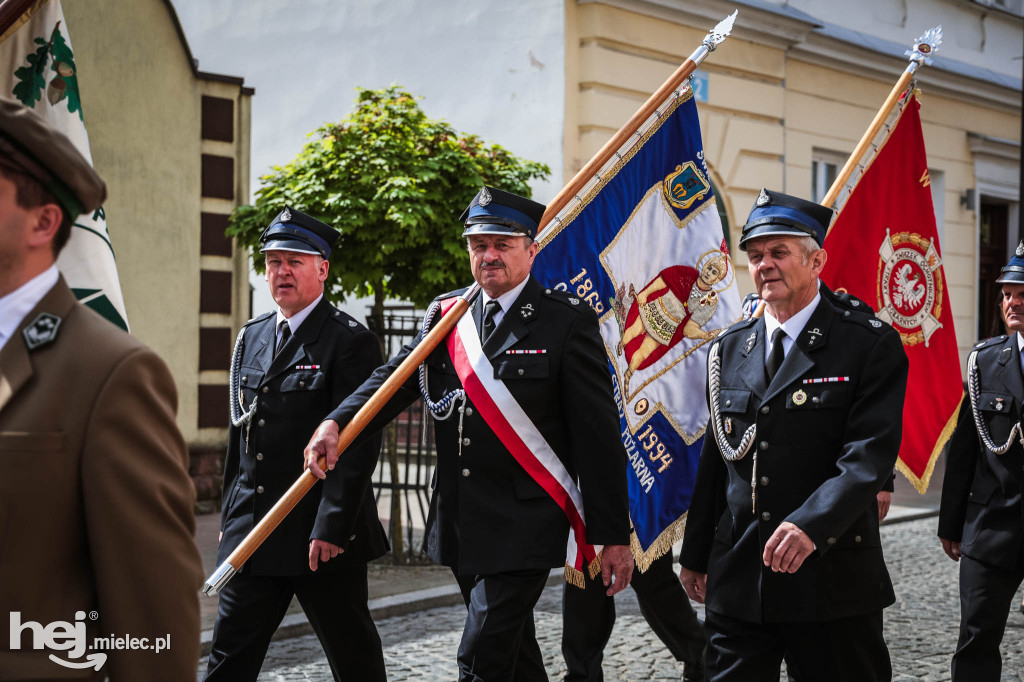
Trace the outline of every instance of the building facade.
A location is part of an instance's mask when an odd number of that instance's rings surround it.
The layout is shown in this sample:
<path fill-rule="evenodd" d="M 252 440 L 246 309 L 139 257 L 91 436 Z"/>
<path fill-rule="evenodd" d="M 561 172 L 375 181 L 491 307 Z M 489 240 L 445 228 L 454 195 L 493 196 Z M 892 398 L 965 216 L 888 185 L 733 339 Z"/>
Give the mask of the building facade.
<path fill-rule="evenodd" d="M 179 391 L 178 423 L 191 449 L 193 474 L 201 502 L 214 509 L 220 494 L 220 463 L 227 438 L 228 365 L 235 332 L 250 316 L 248 256 L 223 235 L 233 207 L 248 201 L 249 179 L 250 100 L 254 92 L 238 78 L 199 71 L 170 0 L 63 0 L 64 13 L 75 51 L 85 117 L 95 167 L 107 183 L 109 196 L 105 209 L 131 332 L 161 355 L 171 368 Z"/>
<path fill-rule="evenodd" d="M 926 29 L 942 23 L 945 37 L 933 65 L 918 70 L 917 85 L 943 259 L 962 362 L 975 340 L 994 334 L 997 289 L 990 284 L 1020 238 L 1020 182 L 1022 13 L 1020 0 L 873 0 L 861 3 L 808 0 L 779 3 L 759 0 L 725 3 L 714 0 L 570 0 L 566 2 L 566 89 L 563 177 L 567 181 L 699 44 L 706 32 L 735 7 L 740 10 L 732 35 L 700 66 L 698 103 L 707 162 L 735 244 L 744 221 L 762 186 L 820 201 L 908 62 L 903 54 Z M 732 249 L 742 292 L 752 291 L 743 251 Z"/>

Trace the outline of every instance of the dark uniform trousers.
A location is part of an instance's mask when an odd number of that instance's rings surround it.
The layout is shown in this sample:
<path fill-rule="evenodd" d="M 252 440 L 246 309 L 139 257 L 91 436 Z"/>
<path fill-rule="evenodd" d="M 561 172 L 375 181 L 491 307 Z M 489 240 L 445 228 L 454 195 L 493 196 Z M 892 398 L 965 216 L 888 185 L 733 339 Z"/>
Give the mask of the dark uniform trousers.
<path fill-rule="evenodd" d="M 956 682 L 983 682 L 1000 680 L 1002 666 L 1000 646 L 1014 596 L 1024 577 L 1024 503 L 1022 499 L 1024 452 L 1017 436 L 1005 454 L 996 454 L 981 441 L 969 397 L 965 396 L 958 418 L 957 427 L 950 441 L 940 509 L 938 536 L 961 544 L 959 583 L 961 611 L 959 640 L 951 662 L 952 679 Z M 977 409 L 992 442 L 999 447 L 1007 441 L 1014 425 L 1020 422 L 1024 397 L 1024 385 L 1017 334 L 986 340 L 975 347 L 979 385 Z"/>
<path fill-rule="evenodd" d="M 434 421 L 438 456 L 427 528 L 427 551 L 434 560 L 453 569 L 469 611 L 458 655 L 460 680 L 546 680 L 546 675 L 533 632 L 533 610 L 551 568 L 564 565 L 569 526 L 565 514 L 537 482 L 531 478 L 481 416 L 477 405 L 468 400 L 461 413 L 456 409 L 448 420 Z M 625 450 L 618 433 L 618 416 L 596 315 L 584 301 L 542 286 L 532 277 L 481 347 L 493 370 L 579 485 L 585 509 L 588 541 L 603 545 L 628 543 L 629 529 Z M 342 426 L 347 423 L 423 338 L 421 333 L 329 415 Z M 440 344 L 425 361 L 430 398 L 436 401 L 463 386 L 445 343 Z M 377 431 L 421 394 L 414 374 L 372 420 L 365 432 Z M 478 332 L 482 328 L 483 308 L 478 297 L 471 310 Z M 345 470 L 353 463 L 342 457 L 338 466 Z M 440 300 L 464 293 L 455 291 Z"/>
<path fill-rule="evenodd" d="M 335 680 L 386 680 L 381 642 L 367 605 L 367 562 L 384 554 L 388 548 L 386 536 L 377 516 L 369 474 L 342 476 L 337 470 L 315 486 L 273 532 L 221 592 L 205 681 L 239 682 L 256 679 L 273 634 L 282 621 L 293 595 L 297 597 L 324 649 Z M 273 314 L 256 318 L 246 326 L 238 369 L 238 388 L 247 409 L 256 398 L 256 408 L 248 427 L 231 427 L 224 474 L 223 535 L 217 562 L 222 562 L 303 472 L 302 452 L 308 438 L 334 405 L 352 392 L 380 363 L 380 345 L 375 335 L 323 298 L 275 356 L 276 318 Z M 346 551 L 312 572 L 308 565 L 308 546 L 313 537 L 341 546 Z M 372 438 L 346 452 L 346 457 L 375 462 L 380 441 Z"/>
<path fill-rule="evenodd" d="M 702 662 L 705 642 L 703 629 L 673 567 L 671 550 L 654 561 L 645 573 L 635 569 L 630 585 L 634 589 L 641 613 L 652 629 L 677 660 L 689 666 L 699 666 Z M 603 651 L 610 637 L 615 621 L 614 597 L 607 597 L 605 587 L 599 577 L 588 581 L 586 589 L 582 590 L 569 585 L 564 587 L 562 651 L 567 669 L 565 682 L 602 682 L 604 678 L 602 669 Z"/>
<path fill-rule="evenodd" d="M 890 680 L 892 667 L 882 635 L 882 610 L 896 600 L 884 561 L 878 527 L 876 496 L 891 475 L 901 441 L 901 420 L 908 365 L 898 333 L 874 317 L 863 303 L 821 287 L 821 299 L 772 379 L 765 373 L 766 331 L 764 319 L 740 322 L 718 337 L 709 357 L 721 357 L 720 382 L 711 386 L 712 414 L 719 411 L 724 449 L 708 423 L 680 558 L 682 566 L 707 575 L 705 628 L 708 644 L 704 676 L 716 682 L 777 681 L 784 657 L 799 680 Z M 773 573 L 762 561 L 765 544 L 781 523 L 789 521 L 806 533 L 816 548 L 795 573 Z M 737 448 L 751 426 L 757 426 L 750 450 L 742 458 L 727 460 L 722 453 Z"/>

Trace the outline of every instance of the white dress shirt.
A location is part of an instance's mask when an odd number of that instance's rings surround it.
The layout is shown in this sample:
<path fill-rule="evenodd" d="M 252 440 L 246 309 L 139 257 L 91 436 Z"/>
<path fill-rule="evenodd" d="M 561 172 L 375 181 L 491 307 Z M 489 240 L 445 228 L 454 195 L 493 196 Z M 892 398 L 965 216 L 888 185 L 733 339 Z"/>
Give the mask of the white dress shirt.
<path fill-rule="evenodd" d="M 282 328 L 281 323 L 287 320 L 291 335 L 294 335 L 302 323 L 323 297 L 322 292 L 313 302 L 289 318 L 285 317 L 284 313 L 278 307 L 276 319 L 275 348 L 280 345 L 281 333 Z"/>
<path fill-rule="evenodd" d="M 482 305 L 485 306 L 490 300 L 497 300 L 501 309 L 494 314 L 494 319 L 495 329 L 499 325 L 504 316 L 506 311 L 510 308 L 525 287 L 529 279 L 529 274 L 524 280 L 511 290 L 501 295 L 495 299 L 492 299 L 485 291 L 481 290 L 482 300 Z"/>
<path fill-rule="evenodd" d="M 58 267 L 54 264 L 12 292 L 0 298 L 0 350 L 13 335 L 24 319 L 26 315 L 34 309 L 42 299 L 58 281 L 59 274 Z"/>
<path fill-rule="evenodd" d="M 771 340 L 775 329 L 781 328 L 784 334 L 782 343 L 783 345 L 784 357 L 788 354 L 796 339 L 803 330 L 813 312 L 819 303 L 821 298 L 819 280 L 818 291 L 813 300 L 784 323 L 780 323 L 766 308 L 764 314 L 766 329 L 765 359 L 766 363 L 771 351 Z"/>

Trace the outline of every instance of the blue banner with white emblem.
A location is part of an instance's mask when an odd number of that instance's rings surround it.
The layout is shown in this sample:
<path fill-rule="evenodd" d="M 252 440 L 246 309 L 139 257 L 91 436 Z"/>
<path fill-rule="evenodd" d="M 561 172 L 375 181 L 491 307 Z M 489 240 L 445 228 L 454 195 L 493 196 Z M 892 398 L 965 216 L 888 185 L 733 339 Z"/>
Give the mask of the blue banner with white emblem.
<path fill-rule="evenodd" d="M 541 247 L 532 270 L 541 284 L 569 292 L 585 301 L 598 313 L 619 410 L 621 435 L 629 458 L 630 512 L 634 530 L 631 546 L 642 571 L 680 539 L 691 499 L 704 432 L 709 416 L 705 397 L 707 349 L 716 335 L 740 318 L 740 301 L 704 157 L 696 106 L 689 92 L 668 104 L 655 124 L 639 137 L 595 187 L 540 236 Z"/>

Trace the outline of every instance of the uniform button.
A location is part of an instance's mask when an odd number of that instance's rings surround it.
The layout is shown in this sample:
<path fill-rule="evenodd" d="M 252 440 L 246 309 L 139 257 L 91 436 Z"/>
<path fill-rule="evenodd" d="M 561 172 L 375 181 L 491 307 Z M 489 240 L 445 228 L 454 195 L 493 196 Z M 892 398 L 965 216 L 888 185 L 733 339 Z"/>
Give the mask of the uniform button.
<path fill-rule="evenodd" d="M 860 535 L 856 535 L 854 539 L 856 543 L 860 543 L 862 541 L 862 537 Z"/>
<path fill-rule="evenodd" d="M 263 394 L 267 394 L 269 391 L 269 387 L 265 386 L 261 389 L 261 391 Z"/>
<path fill-rule="evenodd" d="M 726 400 L 725 405 L 726 406 L 728 407 L 731 406 L 731 400 Z"/>
<path fill-rule="evenodd" d="M 442 369 L 446 369 L 447 365 L 446 363 L 442 362 L 440 366 L 441 366 Z"/>
<path fill-rule="evenodd" d="M 759 449 L 763 451 L 768 449 L 769 445 L 767 441 L 761 441 L 759 444 Z"/>
<path fill-rule="evenodd" d="M 472 416 L 473 414 L 473 410 L 471 407 L 467 407 L 466 406 L 465 411 L 466 416 Z"/>
<path fill-rule="evenodd" d="M 463 477 L 469 477 L 470 475 L 470 469 L 466 468 L 465 468 L 461 471 Z"/>
<path fill-rule="evenodd" d="M 520 369 L 522 368 L 518 369 L 517 373 L 521 376 L 524 374 L 524 369 Z"/>
<path fill-rule="evenodd" d="M 820 397 L 818 396 L 813 396 L 811 399 L 812 403 L 816 404 L 820 403 Z"/>
<path fill-rule="evenodd" d="M 351 541 L 355 539 L 356 538 L 356 534 L 354 534 L 350 536 L 349 540 Z"/>
<path fill-rule="evenodd" d="M 547 289 L 544 291 L 548 294 L 549 294 L 553 291 L 551 289 Z"/>
<path fill-rule="evenodd" d="M 849 317 L 851 313 L 847 310 L 848 311 L 844 311 L 844 317 Z"/>
<path fill-rule="evenodd" d="M 257 425 L 261 427 L 265 425 L 265 420 L 261 418 L 257 423 Z"/>
<path fill-rule="evenodd" d="M 263 461 L 264 457 L 263 453 L 257 453 L 256 458 L 257 461 Z"/>
<path fill-rule="evenodd" d="M 299 387 L 301 388 L 305 387 L 305 382 L 300 380 L 299 383 Z"/>
<path fill-rule="evenodd" d="M 836 544 L 837 539 L 833 537 L 829 537 L 826 541 L 829 546 Z"/>
<path fill-rule="evenodd" d="M 766 511 L 761 514 L 761 519 L 764 521 L 770 521 L 771 519 L 771 514 Z"/>
<path fill-rule="evenodd" d="M 768 405 L 764 405 L 759 411 L 763 414 L 768 414 L 770 409 Z"/>
<path fill-rule="evenodd" d="M 243 376 L 242 378 L 242 382 L 243 384 L 247 384 L 248 377 L 247 376 Z"/>
<path fill-rule="evenodd" d="M 262 485 L 258 485 L 260 486 L 257 486 L 256 491 L 258 494 L 262 494 L 264 492 L 264 488 Z"/>
<path fill-rule="evenodd" d="M 462 443 L 465 447 L 471 445 L 471 439 L 467 437 L 463 438 Z"/>
<path fill-rule="evenodd" d="M 764 476 L 760 478 L 760 485 L 763 486 L 767 486 L 769 483 L 769 478 L 765 476 Z"/>

